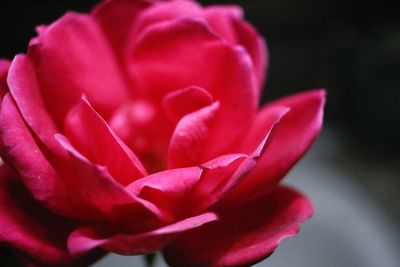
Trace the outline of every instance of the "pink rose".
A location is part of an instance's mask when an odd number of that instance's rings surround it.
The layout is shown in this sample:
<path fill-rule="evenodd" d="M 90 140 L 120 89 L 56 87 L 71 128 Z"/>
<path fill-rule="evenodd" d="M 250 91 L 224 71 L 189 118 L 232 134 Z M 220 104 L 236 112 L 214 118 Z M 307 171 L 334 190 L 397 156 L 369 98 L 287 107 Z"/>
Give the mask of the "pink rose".
<path fill-rule="evenodd" d="M 258 104 L 267 62 L 265 43 L 252 26 L 243 19 L 242 9 L 236 6 L 213 6 L 204 8 L 191 1 L 109 0 L 100 4 L 89 14 L 69 13 L 50 25 L 37 27 L 38 36 L 31 40 L 28 53 L 17 55 L 12 62 L 0 61 L 0 93 L 3 97 L 0 116 L 1 156 L 5 163 L 0 168 L 0 241 L 14 248 L 29 263 L 56 265 L 84 265 L 95 259 L 97 251 L 107 251 L 127 255 L 142 254 L 162 250 L 166 260 L 172 266 L 235 266 L 252 264 L 270 255 L 282 239 L 296 234 L 300 224 L 312 215 L 312 206 L 303 195 L 278 183 L 306 152 L 321 128 L 325 95 L 323 90 L 310 91 L 278 100 L 259 108 Z"/>

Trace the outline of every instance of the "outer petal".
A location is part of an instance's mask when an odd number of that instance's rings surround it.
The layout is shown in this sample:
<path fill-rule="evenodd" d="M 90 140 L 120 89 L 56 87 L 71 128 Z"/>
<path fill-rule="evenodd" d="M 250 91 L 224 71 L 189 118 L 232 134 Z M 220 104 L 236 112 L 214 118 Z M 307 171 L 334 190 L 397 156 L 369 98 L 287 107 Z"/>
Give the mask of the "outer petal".
<path fill-rule="evenodd" d="M 266 41 L 263 38 L 250 23 L 243 21 L 235 21 L 234 24 L 236 30 L 238 41 L 241 45 L 245 47 L 247 51 L 250 55 L 252 59 L 254 70 L 256 74 L 258 82 L 259 94 L 260 95 L 264 82 L 265 82 L 268 69 L 269 57 Z"/>
<path fill-rule="evenodd" d="M 58 128 L 54 122 L 52 117 L 47 110 L 41 95 L 40 88 L 33 66 L 29 58 L 24 55 L 17 55 L 14 59 L 10 67 L 8 78 L 8 83 L 10 91 L 24 120 L 41 141 L 54 152 L 59 152 L 59 147 L 53 138 L 54 134 L 58 132 Z M 62 101 L 57 100 L 57 103 L 61 103 Z"/>
<path fill-rule="evenodd" d="M 238 165 L 230 173 L 225 170 L 221 173 L 216 172 L 214 175 L 212 170 L 210 173 L 212 178 L 207 179 L 204 177 L 202 181 L 207 185 L 202 187 L 207 189 L 198 202 L 198 206 L 206 208 L 220 201 L 224 203 L 230 202 L 232 194 L 241 189 L 241 184 L 246 181 L 248 174 L 256 168 L 258 163 L 266 150 L 267 150 L 279 125 L 288 112 L 288 108 L 281 106 L 276 106 L 271 111 L 271 113 L 268 119 L 263 126 L 264 130 L 260 133 L 264 135 L 255 135 L 251 128 L 248 132 L 247 140 L 243 144 L 249 143 L 253 144 L 243 151 L 247 154 L 243 161 L 237 161 Z M 213 160 L 201 166 L 207 169 L 215 163 L 219 162 Z M 248 198 L 250 196 L 244 196 L 244 199 Z M 214 166 L 211 170 L 215 168 Z"/>
<path fill-rule="evenodd" d="M 149 27 L 155 24 L 176 19 L 185 17 L 187 18 L 200 17 L 202 14 L 202 10 L 201 6 L 194 1 L 178 0 L 171 1 L 159 1 L 149 8 L 143 11 L 138 17 L 136 23 L 132 27 L 130 34 L 131 37 L 137 36 L 144 31 Z"/>
<path fill-rule="evenodd" d="M 235 45 L 240 45 L 244 47 L 251 57 L 255 73 L 257 77 L 259 93 L 260 93 L 265 79 L 267 63 L 268 63 L 268 55 L 265 41 L 252 25 L 243 19 L 243 10 L 238 6 L 220 6 L 212 6 L 205 8 L 203 16 L 204 16 L 211 27 L 215 32 L 226 40 Z"/>
<path fill-rule="evenodd" d="M 69 113 L 65 122 L 65 133 L 67 137 L 77 149 L 91 161 L 96 164 L 102 165 L 106 167 L 117 181 L 123 185 L 126 185 L 139 178 L 146 175 L 146 171 L 136 156 L 112 131 L 104 120 L 93 109 L 85 99 L 82 99 Z"/>
<path fill-rule="evenodd" d="M 179 19 L 156 24 L 146 29 L 141 38 L 138 38 L 132 49 L 132 61 L 129 67 L 131 76 L 140 94 L 153 99 L 162 99 L 165 94 L 174 90 L 191 86 L 198 86 L 207 90 L 221 105 L 210 134 L 208 149 L 208 159 L 218 154 L 225 148 L 239 138 L 254 114 L 256 106 L 256 80 L 252 69 L 251 60 L 243 49 L 239 47 L 233 47 L 227 44 L 214 35 L 203 21 L 191 19 Z M 239 130 L 238 125 L 242 125 Z"/>
<path fill-rule="evenodd" d="M 272 109 L 268 120 L 263 124 L 264 130 L 261 137 L 250 131 L 248 143 L 251 142 L 250 149 L 245 150 L 246 154 L 229 154 L 221 156 L 200 165 L 203 170 L 201 178 L 193 189 L 191 190 L 189 198 L 185 198 L 185 202 L 186 211 L 182 214 L 195 214 L 198 212 L 202 212 L 222 199 L 223 202 L 226 198 L 225 195 L 229 193 L 232 189 L 246 177 L 249 172 L 254 169 L 260 157 L 268 147 L 270 139 L 281 120 L 288 113 L 288 107 L 277 106 Z M 195 126 L 196 129 L 200 127 Z"/>
<path fill-rule="evenodd" d="M 10 64 L 10 63 L 8 60 L 0 59 L 0 99 L 2 99 L 4 95 L 5 94 L 9 91 L 8 89 L 7 80 L 7 76 Z"/>
<path fill-rule="evenodd" d="M 168 242 L 178 234 L 191 229 L 199 227 L 205 224 L 216 220 L 217 216 L 213 213 L 209 212 L 196 216 L 159 228 L 155 230 L 138 234 L 126 235 L 119 234 L 117 235 L 109 236 L 92 228 L 85 228 L 79 229 L 70 235 L 68 243 L 68 247 L 72 255 L 80 255 L 97 247 L 101 247 L 109 251 L 125 255 L 130 255 L 150 253 L 163 248 Z"/>
<path fill-rule="evenodd" d="M 260 188 L 268 189 L 268 185 L 276 183 L 285 175 L 306 152 L 309 148 L 318 134 L 322 126 L 323 110 L 325 99 L 325 90 L 314 90 L 284 98 L 271 103 L 264 107 L 259 113 L 253 124 L 250 134 L 256 136 L 263 132 L 263 125 L 269 118 L 274 109 L 278 106 L 285 106 L 290 108 L 290 110 L 278 126 L 269 144 L 254 170 L 249 174 L 235 190 L 235 198 L 240 199 L 245 196 L 255 196 L 262 191 Z M 248 139 L 253 139 L 250 135 Z M 251 145 L 251 142 L 246 145 Z"/>
<path fill-rule="evenodd" d="M 78 172 L 74 173 L 74 166 L 64 158 L 60 158 L 48 152 L 45 155 L 41 149 L 43 147 L 41 143 L 36 143 L 35 138 L 28 129 L 24 123 L 10 95 L 4 97 L 0 120 L 1 138 L 4 145 L 2 156 L 18 170 L 21 179 L 34 198 L 53 211 L 59 214 L 70 217 L 82 219 L 95 219 L 104 218 L 104 214 L 111 213 L 113 205 L 130 204 L 134 205 L 135 201 L 119 184 L 119 188 L 112 179 L 104 179 L 102 170 L 96 169 L 95 167 L 91 168 L 82 164 Z M 63 150 L 63 154 L 67 154 L 68 150 Z M 64 149 L 61 145 L 59 149 Z"/>
<path fill-rule="evenodd" d="M 295 235 L 299 229 L 299 224 L 309 218 L 313 212 L 309 201 L 303 196 L 289 188 L 278 187 L 270 193 L 246 203 L 228 209 L 220 206 L 216 211 L 220 218 L 219 220 L 182 234 L 164 250 L 164 255 L 169 266 L 191 266 L 195 267 L 206 266 L 225 266 L 247 266 L 255 263 L 269 256 L 275 249 L 282 239 Z"/>
<path fill-rule="evenodd" d="M 2 152 L 2 157 L 13 165 L 18 171 L 22 181 L 33 196 L 37 200 L 54 210 L 66 213 L 76 204 L 72 201 L 66 202 L 67 198 L 63 182 L 59 177 L 55 169 L 50 164 L 42 152 L 32 136 L 20 115 L 14 102 L 9 94 L 4 97 L 0 117 L 0 123 L 1 139 L 4 145 Z"/>
<path fill-rule="evenodd" d="M 130 0 L 108 0 L 104 1 L 95 8 L 92 13 L 96 20 L 97 20 L 112 46 L 114 51 L 120 60 L 123 60 L 125 48 L 127 41 L 128 33 L 136 23 L 137 16 L 144 10 L 150 6 L 153 1 L 147 0 L 138 0 L 134 1 Z"/>
<path fill-rule="evenodd" d="M 132 216 L 139 224 L 144 223 L 144 219 L 150 218 L 157 220 L 156 215 L 150 206 L 143 203 L 135 196 L 131 194 L 121 185 L 115 181 L 105 167 L 92 163 L 75 149 L 63 135 L 56 135 L 56 138 L 60 144 L 70 155 L 70 162 L 65 162 L 58 164 L 59 171 L 64 173 L 64 177 L 65 182 L 69 187 L 70 192 L 74 192 L 74 198 L 78 200 L 85 209 L 92 212 L 99 214 L 101 220 L 113 221 L 120 224 L 122 220 L 131 221 Z M 122 212 L 116 213 L 115 209 L 124 205 L 125 211 L 129 209 L 132 214 L 122 214 Z M 127 217 L 121 218 L 121 214 Z"/>
<path fill-rule="evenodd" d="M 80 97 L 83 92 L 101 114 L 107 115 L 124 101 L 128 94 L 115 56 L 103 32 L 92 16 L 69 13 L 40 32 L 36 42 L 30 46 L 29 56 L 33 62 L 40 85 L 42 93 L 46 103 L 59 122 L 62 123 L 65 115 L 69 109 Z"/>
<path fill-rule="evenodd" d="M 155 24 L 179 18 L 194 18 L 205 19 L 208 23 L 212 31 L 232 45 L 240 45 L 246 48 L 251 57 L 258 82 L 260 91 L 265 78 L 266 68 L 268 58 L 265 42 L 258 32 L 254 28 L 254 27 L 243 19 L 243 11 L 240 6 L 228 5 L 220 5 L 203 8 L 194 1 L 174 0 L 176 1 L 160 2 L 145 10 L 138 17 L 136 23 L 132 26 L 131 36 L 137 36 L 148 27 Z"/>
<path fill-rule="evenodd" d="M 39 267 L 45 264 L 61 266 L 79 266 L 92 263 L 99 255 L 89 255 L 82 259 L 74 259 L 69 254 L 66 247 L 67 237 L 72 230 L 74 223 L 68 219 L 57 216 L 38 204 L 31 196 L 19 179 L 16 174 L 11 172 L 4 164 L 0 168 L 0 207 L 0 243 L 6 244 L 19 251 L 18 256 L 23 257 L 25 262 L 30 262 L 30 264 L 37 263 Z"/>

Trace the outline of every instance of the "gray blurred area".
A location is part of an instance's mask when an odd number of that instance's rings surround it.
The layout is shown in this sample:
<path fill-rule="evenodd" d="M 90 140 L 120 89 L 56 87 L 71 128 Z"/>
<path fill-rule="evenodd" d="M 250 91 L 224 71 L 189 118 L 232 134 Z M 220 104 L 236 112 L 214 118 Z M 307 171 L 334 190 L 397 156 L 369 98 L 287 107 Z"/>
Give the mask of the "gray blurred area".
<path fill-rule="evenodd" d="M 270 54 L 270 64 L 262 102 L 306 89 L 323 87 L 328 89 L 328 98 L 324 131 L 310 152 L 293 170 L 284 181 L 306 193 L 315 204 L 315 216 L 302 227 L 299 236 L 285 240 L 272 256 L 257 266 L 280 267 L 400 267 L 400 56 L 400 18 L 396 2 L 388 0 L 374 1 L 339 0 L 202 0 L 203 5 L 233 3 L 243 6 L 247 19 L 267 38 Z M 18 1 L 1 0 L 0 5 L 0 57 L 11 58 L 17 53 L 25 52 L 28 41 L 34 34 L 35 25 L 52 22 L 67 10 L 88 11 L 98 0 Z M 105 258 L 94 266 L 99 267 L 144 266 L 141 257 L 122 257 L 114 255 Z M 7 250 L 0 249 L 0 266 L 17 266 L 13 257 Z M 159 257 L 158 266 L 166 266 Z"/>

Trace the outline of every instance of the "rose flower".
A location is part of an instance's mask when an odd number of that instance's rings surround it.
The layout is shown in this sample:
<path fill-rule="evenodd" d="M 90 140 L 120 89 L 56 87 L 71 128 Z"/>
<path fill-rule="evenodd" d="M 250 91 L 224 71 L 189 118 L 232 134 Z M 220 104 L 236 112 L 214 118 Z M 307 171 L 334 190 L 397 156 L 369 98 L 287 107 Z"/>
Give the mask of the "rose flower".
<path fill-rule="evenodd" d="M 269 256 L 283 238 L 297 234 L 300 224 L 312 215 L 312 208 L 306 197 L 290 188 L 280 185 L 280 181 L 309 148 L 321 128 L 325 95 L 324 90 L 314 90 L 277 100 L 260 108 L 259 101 L 268 59 L 265 43 L 253 26 L 244 20 L 242 10 L 236 6 L 217 6 L 203 7 L 192 1 L 111 0 L 100 3 L 90 14 L 68 13 L 50 25 L 37 27 L 38 36 L 31 40 L 27 54 L 17 55 L 11 62 L 4 60 L 0 62 L 0 90 L 2 98 L 0 117 L 0 144 L 2 162 L 0 172 L 0 242 L 11 247 L 26 264 L 66 266 L 89 265 L 102 251 L 126 255 L 146 254 L 161 250 L 170 266 L 233 266 L 250 265 Z"/>

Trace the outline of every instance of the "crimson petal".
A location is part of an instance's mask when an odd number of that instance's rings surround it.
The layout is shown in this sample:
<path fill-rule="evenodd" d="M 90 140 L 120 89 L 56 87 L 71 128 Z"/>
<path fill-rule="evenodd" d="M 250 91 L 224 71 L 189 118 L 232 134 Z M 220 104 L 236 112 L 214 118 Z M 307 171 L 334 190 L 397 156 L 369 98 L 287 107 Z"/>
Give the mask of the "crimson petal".
<path fill-rule="evenodd" d="M 137 179 L 146 175 L 146 171 L 135 154 L 116 136 L 99 114 L 95 112 L 89 103 L 83 98 L 69 112 L 65 121 L 65 135 L 74 146 L 93 163 L 105 166 L 119 183 L 126 185 Z"/>
<path fill-rule="evenodd" d="M 219 220 L 190 231 L 183 233 L 163 251 L 167 263 L 171 266 L 211 267 L 248 266 L 262 260 L 270 255 L 284 238 L 296 235 L 299 229 L 299 224 L 312 216 L 313 210 L 309 202 L 305 197 L 293 190 L 285 187 L 278 187 L 271 192 L 249 202 L 245 202 L 230 208 L 220 207 L 214 211 L 219 215 Z"/>

